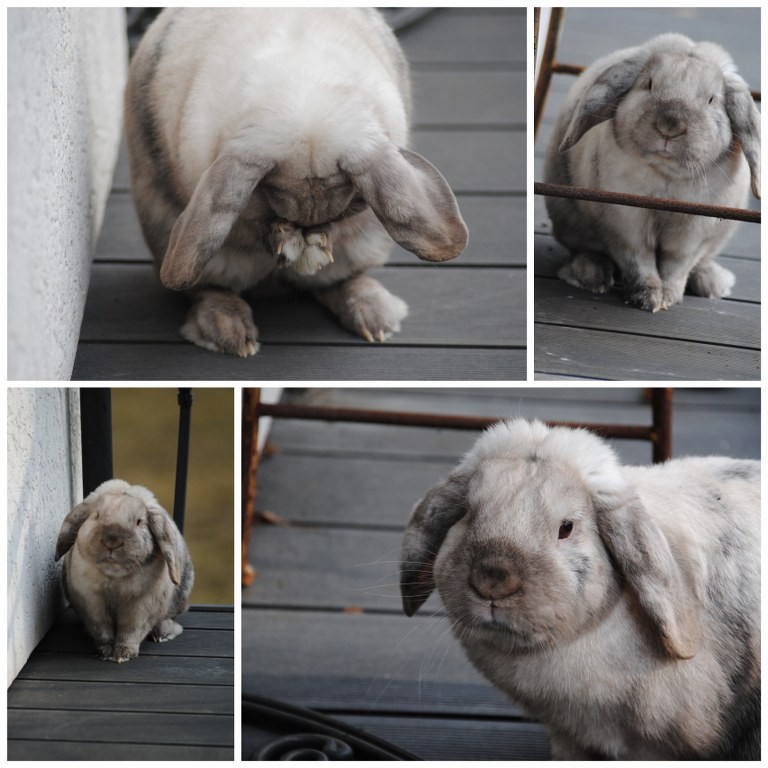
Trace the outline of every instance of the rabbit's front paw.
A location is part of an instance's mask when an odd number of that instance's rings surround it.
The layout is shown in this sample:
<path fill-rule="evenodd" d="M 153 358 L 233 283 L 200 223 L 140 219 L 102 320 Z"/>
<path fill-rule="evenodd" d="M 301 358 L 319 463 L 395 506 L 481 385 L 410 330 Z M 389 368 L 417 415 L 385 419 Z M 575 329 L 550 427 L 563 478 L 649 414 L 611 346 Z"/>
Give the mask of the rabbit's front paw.
<path fill-rule="evenodd" d="M 182 337 L 205 349 L 246 357 L 254 355 L 259 349 L 258 340 L 258 331 L 253 320 L 251 308 L 243 299 L 230 291 L 222 290 L 205 290 L 197 294 L 180 331 Z"/>
<path fill-rule="evenodd" d="M 115 644 L 113 654 L 108 660 L 118 663 L 122 663 L 138 657 L 139 655 L 139 648 L 138 644 L 119 642 Z"/>
<path fill-rule="evenodd" d="M 106 642 L 97 642 L 96 653 L 97 657 L 101 660 L 109 661 L 113 660 L 114 650 L 113 651 L 114 643 L 110 641 Z"/>
<path fill-rule="evenodd" d="M 664 283 L 662 293 L 662 302 L 660 308 L 665 310 L 674 305 L 682 302 L 685 290 L 685 279 L 682 280 L 676 279 L 675 280 Z"/>
<path fill-rule="evenodd" d="M 300 275 L 315 275 L 320 269 L 334 262 L 327 233 L 323 231 L 303 231 L 292 223 L 282 219 L 277 219 L 272 222 L 267 238 L 273 254 L 277 260 L 278 266 L 282 268 L 289 268 Z"/>
<path fill-rule="evenodd" d="M 334 287 L 316 292 L 315 296 L 335 313 L 344 327 L 370 342 L 382 342 L 400 330 L 400 324 L 408 312 L 407 303 L 392 294 L 375 279 L 363 274 L 354 277 Z"/>
<path fill-rule="evenodd" d="M 664 292 L 660 278 L 656 275 L 646 277 L 643 281 L 628 285 L 625 294 L 625 302 L 637 306 L 642 309 L 655 313 L 662 309 L 666 309 L 669 305 L 665 303 Z"/>
<path fill-rule="evenodd" d="M 329 264 L 333 263 L 333 257 L 328 242 L 328 235 L 324 232 L 312 232 L 310 233 L 305 233 L 305 247 L 300 257 L 293 265 L 294 272 L 304 275 L 313 275 L 321 269 Z"/>
<path fill-rule="evenodd" d="M 300 259 L 305 247 L 305 242 L 301 229 L 290 222 L 282 219 L 275 219 L 272 223 L 267 236 L 268 243 L 280 267 L 296 263 Z"/>

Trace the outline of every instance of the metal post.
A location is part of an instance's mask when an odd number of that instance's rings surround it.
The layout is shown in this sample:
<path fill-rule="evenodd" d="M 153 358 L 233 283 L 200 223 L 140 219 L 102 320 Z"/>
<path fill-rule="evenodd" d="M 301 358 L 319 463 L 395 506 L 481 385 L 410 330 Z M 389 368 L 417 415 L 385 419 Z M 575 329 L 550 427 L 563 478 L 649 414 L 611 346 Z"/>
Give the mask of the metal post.
<path fill-rule="evenodd" d="M 258 436 L 260 405 L 260 389 L 256 388 L 243 389 L 241 477 L 242 491 L 242 510 L 241 514 L 242 524 L 241 541 L 242 549 L 241 578 L 243 586 L 248 586 L 253 583 L 256 573 L 254 569 L 248 562 L 248 554 L 250 539 L 255 513 L 255 504 L 258 464 L 259 460 L 258 451 Z"/>
<path fill-rule="evenodd" d="M 193 402 L 192 390 L 188 388 L 178 388 L 178 402 L 180 411 L 175 486 L 173 517 L 176 524 L 180 531 L 183 532 L 186 501 L 186 496 L 189 460 L 191 409 Z"/>
<path fill-rule="evenodd" d="M 651 391 L 653 420 L 653 463 L 659 463 L 669 460 L 672 456 L 672 388 L 656 388 Z"/>
<path fill-rule="evenodd" d="M 80 388 L 80 414 L 81 422 L 83 490 L 85 497 L 102 483 L 113 478 L 112 426 L 111 409 L 111 390 L 107 388 Z"/>
<path fill-rule="evenodd" d="M 543 50 L 538 78 L 535 85 L 534 100 L 534 138 L 536 137 L 546 101 L 553 71 L 559 36 L 564 14 L 564 8 L 552 8 L 550 12 L 550 18 L 545 45 Z"/>

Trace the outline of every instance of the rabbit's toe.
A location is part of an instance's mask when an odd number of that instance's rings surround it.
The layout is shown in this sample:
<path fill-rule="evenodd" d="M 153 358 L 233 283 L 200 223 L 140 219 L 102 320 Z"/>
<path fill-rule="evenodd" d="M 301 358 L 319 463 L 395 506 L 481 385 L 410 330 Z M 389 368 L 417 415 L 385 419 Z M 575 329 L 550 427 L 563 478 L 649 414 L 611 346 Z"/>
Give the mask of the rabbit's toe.
<path fill-rule="evenodd" d="M 250 357 L 258 352 L 258 331 L 253 320 L 251 308 L 242 298 L 229 291 L 210 290 L 202 292 L 196 296 L 194 302 L 180 331 L 182 337 L 207 350 L 237 355 L 241 357 Z"/>

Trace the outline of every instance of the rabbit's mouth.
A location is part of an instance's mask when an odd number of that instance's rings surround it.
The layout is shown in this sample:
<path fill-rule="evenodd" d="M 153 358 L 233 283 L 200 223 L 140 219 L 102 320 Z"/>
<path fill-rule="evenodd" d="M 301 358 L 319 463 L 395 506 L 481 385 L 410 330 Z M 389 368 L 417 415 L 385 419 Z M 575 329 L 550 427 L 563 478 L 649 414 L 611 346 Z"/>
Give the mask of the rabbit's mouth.
<path fill-rule="evenodd" d="M 98 563 L 99 569 L 107 576 L 113 578 L 125 576 L 130 573 L 130 569 L 126 563 L 118 559 L 112 553 L 102 558 Z"/>
<path fill-rule="evenodd" d="M 466 629 L 484 638 L 495 645 L 501 644 L 517 652 L 534 650 L 552 646 L 555 642 L 557 633 L 550 627 L 536 627 L 528 625 L 523 626 L 516 622 L 510 621 L 501 615 L 497 614 L 492 618 L 475 616 L 474 621 L 465 625 Z"/>

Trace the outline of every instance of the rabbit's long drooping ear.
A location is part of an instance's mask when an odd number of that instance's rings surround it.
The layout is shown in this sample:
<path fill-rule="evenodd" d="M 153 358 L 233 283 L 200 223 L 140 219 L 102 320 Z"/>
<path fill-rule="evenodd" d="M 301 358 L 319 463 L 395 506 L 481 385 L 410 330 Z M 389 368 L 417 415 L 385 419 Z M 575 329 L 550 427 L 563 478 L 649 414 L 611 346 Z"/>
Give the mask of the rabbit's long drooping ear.
<path fill-rule="evenodd" d="M 559 152 L 565 152 L 572 148 L 588 130 L 602 122 L 612 118 L 622 98 L 636 81 L 648 58 L 648 52 L 638 52 L 636 55 L 612 65 L 602 72 L 586 90 L 579 99 L 567 130 L 559 147 Z"/>
<path fill-rule="evenodd" d="M 55 553 L 55 561 L 57 561 L 69 551 L 74 544 L 80 529 L 83 524 L 88 518 L 91 512 L 91 505 L 82 502 L 71 510 L 65 518 L 63 522 L 58 536 Z"/>
<path fill-rule="evenodd" d="M 760 123 L 760 114 L 755 106 L 753 98 L 745 81 L 739 76 L 733 73 L 725 74 L 726 89 L 725 106 L 734 133 L 738 138 L 751 172 L 751 186 L 754 196 L 760 199 L 760 160 L 761 156 L 760 145 L 761 138 Z"/>
<path fill-rule="evenodd" d="M 401 553 L 401 571 L 400 586 L 404 612 L 411 617 L 428 598 L 435 588 L 433 566 L 438 552 L 450 528 L 465 515 L 468 477 L 454 473 L 445 480 L 430 490 L 417 504 L 406 528 Z"/>
<path fill-rule="evenodd" d="M 465 249 L 468 238 L 468 232 L 450 187 L 438 170 L 424 158 L 414 152 L 387 144 L 372 162 L 363 169 L 356 168 L 354 163 L 341 161 L 340 165 L 351 177 L 353 184 L 392 238 L 401 246 L 426 261 L 441 262 L 455 258 Z"/>
<path fill-rule="evenodd" d="M 231 142 L 202 175 L 187 206 L 175 223 L 160 272 L 161 281 L 166 287 L 176 290 L 183 290 L 191 287 L 198 281 L 205 266 L 220 249 L 249 200 L 257 184 L 274 167 L 274 162 L 237 146 L 236 142 Z"/>
<path fill-rule="evenodd" d="M 702 632 L 700 617 L 703 611 L 700 586 L 697 582 L 693 568 L 686 568 L 685 554 L 673 551 L 663 533 L 646 512 L 641 500 L 634 491 L 627 490 L 623 496 L 615 495 L 613 501 L 606 498 L 597 502 L 597 520 L 599 532 L 622 574 L 635 591 L 642 607 L 657 629 L 665 649 L 671 656 L 687 660 L 698 652 Z"/>
<path fill-rule="evenodd" d="M 148 526 L 154 538 L 167 565 L 171 581 L 177 586 L 180 582 L 180 574 L 179 551 L 180 547 L 178 530 L 168 514 L 157 503 L 151 503 L 147 505 L 148 511 Z"/>

